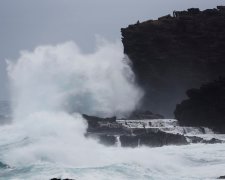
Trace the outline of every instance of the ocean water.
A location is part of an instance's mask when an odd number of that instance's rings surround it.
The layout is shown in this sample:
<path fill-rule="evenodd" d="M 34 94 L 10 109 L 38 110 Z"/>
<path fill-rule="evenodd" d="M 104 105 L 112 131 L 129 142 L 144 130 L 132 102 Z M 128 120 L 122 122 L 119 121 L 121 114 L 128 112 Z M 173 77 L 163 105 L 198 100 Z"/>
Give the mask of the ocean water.
<path fill-rule="evenodd" d="M 0 125 L 0 180 L 47 180 L 54 177 L 63 178 L 73 178 L 77 180 L 158 180 L 162 179 L 181 180 L 201 180 L 212 179 L 225 174 L 225 144 L 216 144 L 210 145 L 200 144 L 181 146 L 166 146 L 158 148 L 142 147 L 136 148 L 106 147 L 98 143 L 97 139 L 87 139 L 84 135 L 88 125 L 81 115 L 83 113 L 100 116 L 120 115 L 128 113 L 138 107 L 144 92 L 136 85 L 134 75 L 131 69 L 129 60 L 124 56 L 121 44 L 103 41 L 97 46 L 96 52 L 89 54 L 83 54 L 74 42 L 69 42 L 56 45 L 40 46 L 31 51 L 22 51 L 20 57 L 13 61 L 8 60 L 8 73 L 11 88 L 10 115 L 6 113 L 6 109 L 2 104 L 1 112 L 9 121 Z"/>
<path fill-rule="evenodd" d="M 197 144 L 178 146 L 167 146 L 155 148 L 145 147 L 132 148 L 110 147 L 106 147 L 98 144 L 97 140 L 87 139 L 82 135 L 86 127 L 85 122 L 79 114 L 70 115 L 62 113 L 55 113 L 44 112 L 33 115 L 26 120 L 18 123 L 16 122 L 0 126 L 0 180 L 47 180 L 54 177 L 63 178 L 73 178 L 79 180 L 150 180 L 162 180 L 166 179 L 177 180 L 198 180 L 215 179 L 225 173 L 225 144 Z"/>
<path fill-rule="evenodd" d="M 28 180 L 32 179 L 37 180 L 46 180 L 54 177 L 71 178 L 83 180 L 112 180 L 116 179 L 121 180 L 128 180 L 132 179 L 137 180 L 151 180 L 165 179 L 178 180 L 182 179 L 187 180 L 198 180 L 215 179 L 224 174 L 225 164 L 225 145 L 223 144 L 206 145 L 202 144 L 196 144 L 198 145 L 176 146 L 172 146 L 156 148 L 148 148 L 144 147 L 132 149 L 112 148 L 105 148 L 104 151 L 108 151 L 107 154 L 113 154 L 114 158 L 112 157 L 104 162 L 97 162 L 100 164 L 92 165 L 78 165 L 74 166 L 60 163 L 41 158 L 35 162 L 26 163 L 26 162 L 10 167 L 0 166 L 0 179 L 19 180 Z M 0 152 L 6 154 L 10 148 L 18 148 L 32 143 L 27 138 L 19 142 L 14 142 L 14 144 L 0 145 Z M 1 157 L 1 161 L 4 163 L 10 163 L 8 160 Z M 96 157 L 96 159 L 107 158 L 103 152 L 102 157 Z M 80 157 L 75 154 L 70 154 L 70 156 L 74 156 L 78 159 Z"/>

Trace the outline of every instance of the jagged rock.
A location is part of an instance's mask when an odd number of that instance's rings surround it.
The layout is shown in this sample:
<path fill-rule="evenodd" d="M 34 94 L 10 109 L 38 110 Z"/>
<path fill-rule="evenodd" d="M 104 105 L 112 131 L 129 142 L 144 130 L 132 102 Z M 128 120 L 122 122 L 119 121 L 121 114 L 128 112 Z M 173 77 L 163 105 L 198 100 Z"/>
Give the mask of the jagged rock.
<path fill-rule="evenodd" d="M 212 138 L 209 140 L 207 140 L 197 136 L 187 136 L 185 137 L 189 139 L 191 143 L 201 143 L 210 144 L 223 143 L 224 141 L 219 139 L 213 138 Z"/>
<path fill-rule="evenodd" d="M 223 143 L 223 141 L 215 138 L 213 138 L 209 140 L 203 140 L 202 142 L 206 144 L 210 144 Z"/>
<path fill-rule="evenodd" d="M 116 117 L 104 118 L 97 117 L 95 116 L 91 116 L 83 114 L 83 118 L 87 120 L 88 124 L 88 132 L 105 132 L 109 133 L 110 132 L 115 132 L 113 131 L 117 132 L 121 131 L 121 125 L 116 122 Z"/>
<path fill-rule="evenodd" d="M 122 35 L 122 40 L 124 47 L 124 51 L 132 61 L 133 67 L 138 83 L 143 87 L 146 92 L 142 108 L 150 109 L 155 112 L 168 116 L 172 116 L 175 106 L 180 100 L 185 98 L 185 90 L 192 88 L 198 88 L 202 83 L 216 79 L 219 76 L 225 76 L 225 50 L 225 10 L 224 6 L 218 6 L 218 9 L 213 9 L 201 11 L 195 8 L 188 9 L 188 11 L 174 11 L 173 17 L 169 16 L 162 17 L 157 20 L 151 20 L 144 22 L 135 24 L 121 29 Z"/>
<path fill-rule="evenodd" d="M 140 117 L 140 119 L 129 120 L 125 119 L 114 120 L 114 118 L 103 118 L 88 116 L 83 116 L 92 121 L 92 120 L 96 123 L 95 126 L 90 125 L 88 126 L 92 126 L 87 129 L 86 137 L 96 139 L 102 144 L 109 146 L 133 147 L 143 146 L 158 147 L 165 145 L 183 145 L 191 143 L 205 143 L 209 144 L 218 143 L 222 143 L 223 141 L 214 138 L 207 140 L 197 136 L 188 136 L 187 133 L 191 133 L 192 130 L 196 134 L 203 134 L 207 132 L 206 128 L 200 127 L 184 127 L 182 133 L 182 127 L 177 126 L 177 120 L 173 119 L 149 119 L 149 115 L 152 115 L 153 113 L 148 112 L 143 114 L 147 116 L 134 116 L 136 117 Z M 174 133 L 177 132 L 177 134 Z"/>
<path fill-rule="evenodd" d="M 95 116 L 91 116 L 84 114 L 82 114 L 83 118 L 84 118 L 88 121 L 97 122 L 106 121 L 111 122 L 115 122 L 116 121 L 116 117 L 108 117 L 104 118 Z"/>
<path fill-rule="evenodd" d="M 124 147 L 132 147 L 143 146 L 159 147 L 165 145 L 181 145 L 188 144 L 187 140 L 186 139 L 183 135 L 177 134 L 172 134 L 159 131 L 155 133 L 154 132 L 146 133 L 138 135 L 130 136 L 124 135 L 120 136 L 121 146 Z"/>
<path fill-rule="evenodd" d="M 163 116 L 153 114 L 149 111 L 144 112 L 134 112 L 132 116 L 129 117 L 129 120 L 120 120 L 116 121 L 115 117 L 111 118 L 101 118 L 92 116 L 82 115 L 88 122 L 88 127 L 86 137 L 91 137 L 97 139 L 101 143 L 108 146 L 113 146 L 117 144 L 120 139 L 121 147 L 135 147 L 144 145 L 147 146 L 156 147 L 165 145 L 178 144 L 176 145 L 183 144 L 187 144 L 187 141 L 184 135 L 167 133 L 168 132 L 163 132 L 158 128 L 163 128 L 163 126 L 167 124 L 171 125 L 177 121 L 175 120 L 171 120 L 155 119 Z M 149 121 L 151 121 L 151 125 L 148 125 Z M 133 121 L 131 117 L 135 118 Z"/>
<path fill-rule="evenodd" d="M 161 119 L 165 118 L 163 116 L 159 114 L 155 114 L 150 111 L 142 111 L 138 110 L 133 112 L 127 117 L 122 119 L 136 120 L 149 119 Z"/>
<path fill-rule="evenodd" d="M 225 176 L 221 176 L 216 179 L 225 179 Z"/>
<path fill-rule="evenodd" d="M 174 113 L 175 114 L 175 118 L 178 120 L 180 125 L 189 126 L 203 126 L 208 127 L 218 132 L 223 133 L 225 132 L 225 78 L 219 78 L 219 79 L 207 84 L 203 84 L 199 89 L 191 89 L 187 91 L 187 93 L 188 99 L 185 100 L 176 106 L 176 109 Z"/>
<path fill-rule="evenodd" d="M 195 136 L 186 136 L 186 137 L 190 143 L 201 143 L 203 140 L 203 138 Z"/>

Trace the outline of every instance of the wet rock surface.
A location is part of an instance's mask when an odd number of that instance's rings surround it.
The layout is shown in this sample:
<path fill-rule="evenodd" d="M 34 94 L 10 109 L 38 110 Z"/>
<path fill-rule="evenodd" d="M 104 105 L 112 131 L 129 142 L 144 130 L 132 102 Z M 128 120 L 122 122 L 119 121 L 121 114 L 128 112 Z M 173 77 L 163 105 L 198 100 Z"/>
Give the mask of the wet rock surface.
<path fill-rule="evenodd" d="M 121 146 L 124 147 L 135 147 L 142 146 L 159 147 L 165 145 L 183 145 L 188 144 L 185 137 L 183 135 L 177 134 L 171 134 L 159 131 L 157 132 L 152 132 L 140 134 L 134 136 L 130 136 L 124 135 L 120 136 Z"/>
<path fill-rule="evenodd" d="M 116 117 L 108 118 L 101 118 L 92 116 L 84 115 L 82 116 L 87 120 L 88 124 L 88 128 L 86 136 L 89 137 L 93 137 L 97 139 L 101 143 L 108 146 L 117 145 L 124 147 L 130 147 L 147 146 L 156 147 L 165 145 L 176 144 L 176 145 L 187 144 L 187 140 L 183 135 L 179 134 L 172 134 L 160 131 L 157 127 L 154 127 L 153 123 L 148 122 L 149 117 L 163 117 L 159 115 L 155 115 L 149 111 L 137 112 L 128 117 L 138 118 L 136 117 L 140 118 L 138 119 L 132 120 L 132 118 L 128 120 L 123 118 L 122 120 L 116 120 Z M 156 119 L 152 122 L 157 121 L 154 125 L 159 126 L 164 123 L 162 119 Z"/>
<path fill-rule="evenodd" d="M 148 111 L 146 111 L 137 110 L 133 112 L 128 116 L 123 119 L 135 120 L 148 119 L 162 119 L 165 117 L 159 114 L 151 113 L 153 112 L 146 110 Z"/>
<path fill-rule="evenodd" d="M 194 136 L 186 136 L 186 137 L 190 143 L 200 143 L 209 144 L 224 143 L 224 141 L 219 139 L 214 138 L 208 139 L 204 139 L 200 137 Z"/>
<path fill-rule="evenodd" d="M 225 141 L 215 138 L 205 138 L 197 136 L 196 134 L 201 134 L 213 133 L 212 131 L 206 128 L 200 127 L 184 127 L 178 126 L 177 120 L 173 119 L 145 119 L 146 117 L 143 119 L 137 119 L 133 120 L 129 119 L 115 119 L 115 117 L 111 118 L 101 118 L 89 116 L 85 116 L 82 117 L 88 117 L 88 127 L 86 137 L 90 138 L 94 138 L 98 140 L 102 144 L 109 146 L 134 147 L 144 146 L 155 147 L 159 147 L 165 145 L 184 145 L 192 143 L 200 143 L 211 144 L 218 143 L 222 143 Z M 95 121 L 95 125 L 93 128 L 93 122 L 90 123 L 91 120 Z M 194 133 L 196 136 L 192 135 Z"/>

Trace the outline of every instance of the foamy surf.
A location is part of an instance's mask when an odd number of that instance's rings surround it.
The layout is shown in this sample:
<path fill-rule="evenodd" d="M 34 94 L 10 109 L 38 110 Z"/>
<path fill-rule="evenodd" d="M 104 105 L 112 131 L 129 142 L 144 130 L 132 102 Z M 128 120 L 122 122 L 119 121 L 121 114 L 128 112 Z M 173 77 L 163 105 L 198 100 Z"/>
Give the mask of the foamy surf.
<path fill-rule="evenodd" d="M 47 180 L 54 177 L 69 178 L 84 180 L 123 180 L 138 179 L 142 180 L 153 179 L 214 179 L 222 174 L 225 167 L 225 144 L 207 145 L 202 144 L 183 146 L 172 146 L 157 148 L 142 147 L 133 149 L 118 147 L 108 147 L 98 144 L 96 140 L 89 139 L 84 136 L 87 126 L 85 121 L 80 114 L 85 112 L 95 115 L 118 115 L 128 113 L 137 107 L 143 93 L 136 85 L 128 60 L 124 58 L 120 44 L 107 43 L 105 42 L 98 47 L 95 53 L 86 55 L 81 52 L 75 43 L 69 42 L 53 46 L 40 46 L 31 52 L 23 51 L 16 63 L 9 62 L 8 71 L 12 87 L 13 113 L 13 123 L 0 127 L 0 159 L 2 166 L 0 166 L 0 179 L 17 180 Z"/>

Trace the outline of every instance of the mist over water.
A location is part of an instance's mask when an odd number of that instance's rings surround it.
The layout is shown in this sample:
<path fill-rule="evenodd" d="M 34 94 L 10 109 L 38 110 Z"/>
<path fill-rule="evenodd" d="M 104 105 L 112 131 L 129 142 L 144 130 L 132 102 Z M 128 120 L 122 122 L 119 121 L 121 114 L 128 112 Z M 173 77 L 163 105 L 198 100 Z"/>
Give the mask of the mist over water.
<path fill-rule="evenodd" d="M 151 148 L 143 147 L 134 149 L 130 148 L 107 147 L 98 144 L 97 140 L 84 138 L 87 126 L 80 113 L 103 116 L 126 114 L 133 110 L 140 102 L 143 92 L 136 86 L 133 73 L 130 68 L 128 59 L 123 55 L 121 44 L 102 41 L 97 47 L 95 52 L 91 54 L 83 54 L 74 42 L 68 42 L 53 46 L 40 46 L 31 52 L 23 51 L 16 62 L 8 61 L 8 73 L 10 78 L 13 107 L 13 123 L 5 126 L 0 126 L 0 162 L 10 165 L 12 169 L 0 170 L 0 179 L 32 179 L 43 180 L 61 176 L 65 178 L 103 180 L 110 180 L 115 179 L 119 180 L 134 179 L 146 180 L 151 179 L 212 179 L 222 174 L 225 167 L 225 149 L 224 144 L 210 145 L 171 146 L 158 148 Z"/>

